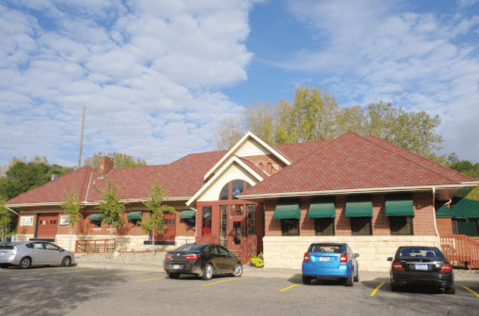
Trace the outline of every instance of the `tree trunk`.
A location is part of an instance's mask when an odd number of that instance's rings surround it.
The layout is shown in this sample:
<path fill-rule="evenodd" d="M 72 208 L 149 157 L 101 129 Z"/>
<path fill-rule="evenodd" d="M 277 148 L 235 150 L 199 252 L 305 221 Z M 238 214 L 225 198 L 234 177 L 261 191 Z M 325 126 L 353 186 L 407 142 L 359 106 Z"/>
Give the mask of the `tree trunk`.
<path fill-rule="evenodd" d="M 156 247 L 155 243 L 156 227 L 156 220 L 154 221 L 155 225 L 154 223 L 153 237 L 152 235 L 153 239 L 152 252 L 153 256 L 155 253 L 155 247 Z"/>

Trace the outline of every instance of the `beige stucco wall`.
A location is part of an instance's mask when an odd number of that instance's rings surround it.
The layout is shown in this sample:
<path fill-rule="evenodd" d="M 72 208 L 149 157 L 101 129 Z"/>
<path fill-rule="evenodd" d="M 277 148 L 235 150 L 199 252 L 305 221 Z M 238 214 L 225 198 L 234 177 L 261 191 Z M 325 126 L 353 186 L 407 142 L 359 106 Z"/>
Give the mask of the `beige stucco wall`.
<path fill-rule="evenodd" d="M 282 268 L 301 269 L 303 257 L 310 244 L 316 242 L 331 242 L 348 243 L 354 252 L 359 253 L 358 262 L 360 271 L 378 271 L 385 272 L 389 271 L 391 263 L 387 261 L 387 257 L 393 257 L 398 247 L 403 246 L 411 245 L 440 247 L 439 239 L 434 236 L 265 236 L 263 239 L 264 258 L 265 268 Z"/>

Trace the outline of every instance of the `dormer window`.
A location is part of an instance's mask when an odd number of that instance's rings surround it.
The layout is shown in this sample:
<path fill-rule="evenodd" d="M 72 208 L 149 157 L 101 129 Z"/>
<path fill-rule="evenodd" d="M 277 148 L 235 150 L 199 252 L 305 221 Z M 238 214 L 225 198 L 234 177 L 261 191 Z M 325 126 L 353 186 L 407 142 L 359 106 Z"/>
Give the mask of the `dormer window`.
<path fill-rule="evenodd" d="M 227 200 L 236 199 L 236 196 L 242 193 L 246 189 L 251 187 L 252 186 L 248 183 L 242 180 L 235 180 L 225 185 L 221 191 L 219 200 Z"/>

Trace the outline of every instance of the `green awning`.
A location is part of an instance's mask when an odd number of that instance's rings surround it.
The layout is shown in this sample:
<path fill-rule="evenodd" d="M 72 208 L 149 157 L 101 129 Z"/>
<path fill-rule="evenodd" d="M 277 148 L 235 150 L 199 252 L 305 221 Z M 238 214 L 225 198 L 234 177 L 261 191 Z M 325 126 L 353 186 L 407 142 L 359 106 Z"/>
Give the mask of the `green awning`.
<path fill-rule="evenodd" d="M 273 219 L 300 219 L 301 215 L 300 202 L 296 202 L 290 201 L 292 202 L 280 202 L 276 207 L 273 215 Z"/>
<path fill-rule="evenodd" d="M 141 219 L 142 211 L 132 211 L 131 213 L 130 211 L 127 217 L 127 219 Z"/>
<path fill-rule="evenodd" d="M 310 218 L 332 218 L 336 217 L 336 213 L 335 204 L 333 203 L 318 202 L 314 202 L 310 205 L 307 217 Z"/>
<path fill-rule="evenodd" d="M 182 211 L 180 215 L 180 219 L 193 218 L 196 216 L 196 212 L 194 210 L 186 209 Z"/>
<path fill-rule="evenodd" d="M 448 218 L 455 217 L 455 215 L 456 213 L 445 204 L 444 203 L 436 212 L 436 218 Z"/>
<path fill-rule="evenodd" d="M 92 220 L 102 220 L 100 217 L 100 213 L 94 213 L 87 219 Z"/>
<path fill-rule="evenodd" d="M 460 218 L 479 218 L 479 201 L 472 200 L 468 199 L 462 199 L 461 201 L 452 206 L 452 210 L 454 214 L 453 217 Z"/>
<path fill-rule="evenodd" d="M 386 201 L 385 204 L 385 212 L 386 216 L 413 216 L 415 215 L 414 211 L 413 202 L 412 200 L 397 200 L 393 201 Z"/>
<path fill-rule="evenodd" d="M 371 201 L 368 201 L 364 202 L 347 202 L 346 205 L 345 216 L 348 217 L 372 217 L 373 215 L 373 210 L 372 203 Z"/>

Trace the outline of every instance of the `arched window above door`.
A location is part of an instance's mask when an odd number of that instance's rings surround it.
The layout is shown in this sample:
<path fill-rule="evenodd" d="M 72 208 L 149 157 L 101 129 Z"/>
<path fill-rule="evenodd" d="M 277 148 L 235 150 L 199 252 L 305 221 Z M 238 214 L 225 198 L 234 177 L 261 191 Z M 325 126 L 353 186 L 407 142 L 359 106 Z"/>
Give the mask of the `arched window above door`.
<path fill-rule="evenodd" d="M 247 189 L 251 187 L 251 185 L 245 181 L 241 180 L 235 180 L 226 184 L 221 191 L 219 199 L 222 200 L 228 200 L 235 199 L 237 195 L 241 193 L 246 189 Z"/>

